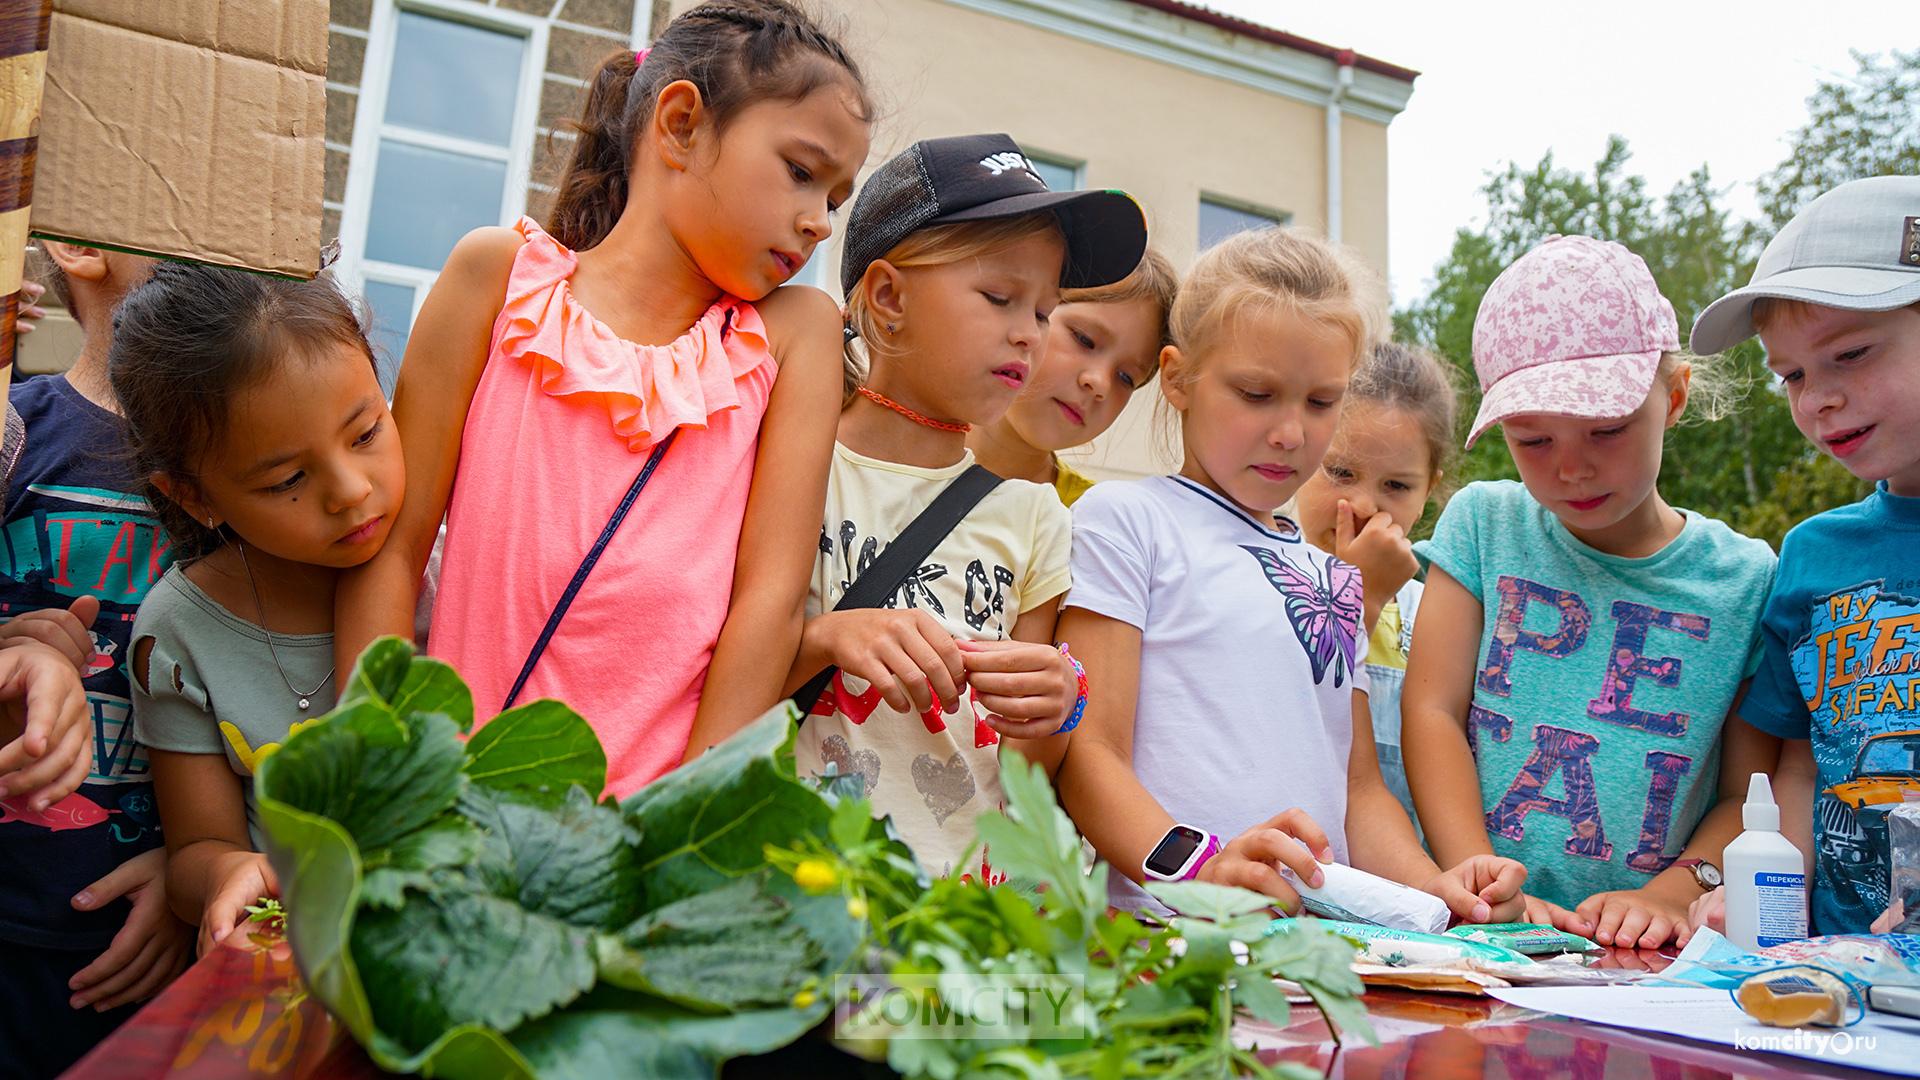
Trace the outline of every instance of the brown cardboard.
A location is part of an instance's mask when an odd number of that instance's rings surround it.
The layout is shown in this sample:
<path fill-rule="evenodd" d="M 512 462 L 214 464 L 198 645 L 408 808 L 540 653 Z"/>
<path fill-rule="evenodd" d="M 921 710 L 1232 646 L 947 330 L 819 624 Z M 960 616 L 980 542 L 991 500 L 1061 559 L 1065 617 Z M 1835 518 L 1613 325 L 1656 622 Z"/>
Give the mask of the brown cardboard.
<path fill-rule="evenodd" d="M 319 269 L 322 223 L 328 1 L 315 0 L 55 0 L 31 219 L 33 234 L 287 275 L 311 278 Z"/>

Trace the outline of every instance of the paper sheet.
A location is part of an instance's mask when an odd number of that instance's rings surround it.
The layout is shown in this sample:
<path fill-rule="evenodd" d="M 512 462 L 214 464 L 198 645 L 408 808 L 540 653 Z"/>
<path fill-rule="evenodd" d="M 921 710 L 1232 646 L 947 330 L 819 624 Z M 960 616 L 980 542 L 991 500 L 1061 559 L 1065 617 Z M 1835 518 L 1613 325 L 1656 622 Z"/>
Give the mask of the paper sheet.
<path fill-rule="evenodd" d="M 1758 1024 L 1742 1012 L 1723 989 L 1643 986 L 1623 987 L 1522 987 L 1490 990 L 1490 995 L 1501 1001 L 1586 1022 L 1678 1036 L 1730 1046 L 1738 1050 L 1769 1052 L 1816 1060 L 1835 1065 L 1906 1076 L 1920 1076 L 1920 1022 L 1871 1012 L 1860 1023 L 1845 1029 L 1782 1029 Z"/>

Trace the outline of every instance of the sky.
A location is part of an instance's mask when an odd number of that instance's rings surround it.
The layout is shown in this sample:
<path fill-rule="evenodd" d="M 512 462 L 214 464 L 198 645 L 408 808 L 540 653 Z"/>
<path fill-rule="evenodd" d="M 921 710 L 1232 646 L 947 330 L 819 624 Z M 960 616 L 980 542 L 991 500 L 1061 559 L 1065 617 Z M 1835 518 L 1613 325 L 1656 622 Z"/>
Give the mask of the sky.
<path fill-rule="evenodd" d="M 1646 177 L 1652 192 L 1663 194 L 1704 162 L 1736 215 L 1759 217 L 1753 181 L 1781 163 L 1789 135 L 1806 121 L 1806 99 L 1820 81 L 1850 77 L 1858 69 L 1848 50 L 1873 52 L 1920 47 L 1920 18 L 1913 0 L 1830 0 L 1815 4 L 1760 0 L 1614 0 L 1606 4 L 1503 0 L 1467 4 L 1409 0 L 1324 0 L 1316 5 L 1267 0 L 1203 0 L 1209 7 L 1420 71 L 1408 108 L 1389 126 L 1389 271 L 1396 307 L 1412 302 L 1429 290 L 1434 265 L 1446 258 L 1456 228 L 1484 223 L 1483 187 L 1488 174 L 1512 160 L 1532 166 L 1550 149 L 1559 165 L 1590 169 L 1612 134 L 1624 135 L 1633 154 L 1629 169 Z"/>

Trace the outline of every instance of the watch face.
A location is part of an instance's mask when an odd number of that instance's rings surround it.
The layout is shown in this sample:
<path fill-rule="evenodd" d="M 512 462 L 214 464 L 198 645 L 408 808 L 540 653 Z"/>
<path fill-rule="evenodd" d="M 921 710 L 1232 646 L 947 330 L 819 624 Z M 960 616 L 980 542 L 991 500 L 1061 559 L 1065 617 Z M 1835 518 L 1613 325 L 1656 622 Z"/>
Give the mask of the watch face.
<path fill-rule="evenodd" d="M 1701 882 L 1710 890 L 1721 885 L 1723 880 L 1721 872 L 1715 865 L 1709 862 L 1701 862 L 1697 868 L 1696 873 Z"/>
<path fill-rule="evenodd" d="M 1176 875 L 1186 866 L 1187 862 L 1205 843 L 1205 834 L 1198 830 L 1182 825 L 1177 825 L 1168 831 L 1145 861 L 1145 868 L 1152 874 L 1164 877 Z"/>

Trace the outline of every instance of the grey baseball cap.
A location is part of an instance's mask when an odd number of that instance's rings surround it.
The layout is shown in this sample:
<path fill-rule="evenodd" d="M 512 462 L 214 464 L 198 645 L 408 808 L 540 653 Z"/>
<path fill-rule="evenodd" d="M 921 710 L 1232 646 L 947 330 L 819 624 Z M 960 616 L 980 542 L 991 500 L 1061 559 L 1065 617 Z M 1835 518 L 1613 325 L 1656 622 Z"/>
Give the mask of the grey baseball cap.
<path fill-rule="evenodd" d="M 913 233 L 927 227 L 958 222 L 1000 220 L 1048 210 L 1058 218 L 1068 249 L 1061 286 L 1071 288 L 1097 287 L 1122 280 L 1138 266 L 1148 241 L 1144 211 L 1129 194 L 1116 190 L 1051 191 L 1013 139 L 1003 133 L 923 139 L 882 165 L 863 185 L 846 222 L 841 272 L 843 292 L 851 294 L 868 267 Z"/>
<path fill-rule="evenodd" d="M 1711 303 L 1696 319 L 1689 339 L 1693 352 L 1711 355 L 1753 336 L 1752 305 L 1761 298 L 1791 299 L 1822 306 L 1861 311 L 1887 311 L 1920 302 L 1920 176 L 1882 176 L 1851 181 L 1821 195 L 1791 219 L 1764 249 L 1749 284 Z"/>

